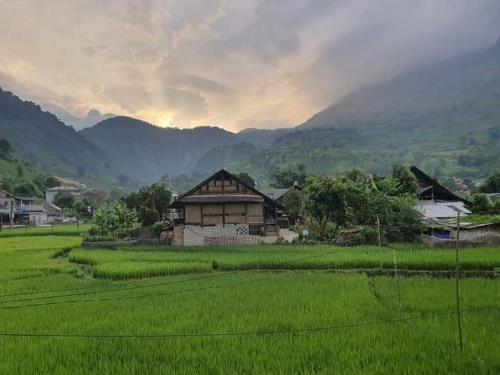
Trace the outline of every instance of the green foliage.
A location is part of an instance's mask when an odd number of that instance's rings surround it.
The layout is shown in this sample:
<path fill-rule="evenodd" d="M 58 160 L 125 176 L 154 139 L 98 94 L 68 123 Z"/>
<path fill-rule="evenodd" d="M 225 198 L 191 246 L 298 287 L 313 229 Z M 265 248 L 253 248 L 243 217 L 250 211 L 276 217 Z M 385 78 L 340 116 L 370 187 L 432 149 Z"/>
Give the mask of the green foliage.
<path fill-rule="evenodd" d="M 32 181 L 25 179 L 19 179 L 15 184 L 12 190 L 13 194 L 17 196 L 24 197 L 42 197 L 43 195 L 42 191 L 41 191 L 39 186 L 38 186 Z"/>
<path fill-rule="evenodd" d="M 54 198 L 53 203 L 57 206 L 61 208 L 72 208 L 75 202 L 75 199 L 72 194 L 65 192 L 58 192 Z"/>
<path fill-rule="evenodd" d="M 363 226 L 367 232 L 379 227 L 384 241 L 392 241 L 409 240 L 420 231 L 421 226 L 418 214 L 414 208 L 416 201 L 415 195 L 409 193 L 413 184 L 403 184 L 400 179 L 374 178 L 363 174 L 356 169 L 337 178 L 325 177 L 309 179 L 303 192 L 304 196 L 304 212 L 318 223 L 320 239 L 325 239 L 324 229 L 328 222 L 333 222 L 339 227 L 352 227 Z M 357 239 L 370 237 L 363 235 Z"/>
<path fill-rule="evenodd" d="M 393 167 L 392 176 L 393 179 L 397 184 L 400 196 L 404 194 L 416 195 L 418 191 L 418 185 L 417 180 L 413 173 L 411 172 L 410 168 L 404 165 L 398 164 Z"/>
<path fill-rule="evenodd" d="M 236 178 L 237 177 L 249 186 L 254 188 L 256 185 L 256 184 L 253 178 L 248 174 L 244 172 L 243 172 L 236 174 Z"/>
<path fill-rule="evenodd" d="M 289 188 L 293 186 L 294 182 L 298 182 L 300 186 L 305 183 L 307 177 L 306 166 L 303 164 L 296 164 L 292 165 L 288 165 L 283 168 L 278 169 L 277 171 L 272 174 L 272 181 L 271 186 L 278 188 Z"/>
<path fill-rule="evenodd" d="M 72 206 L 73 212 L 77 219 L 81 220 L 82 219 L 90 219 L 92 216 L 91 212 L 91 208 L 88 203 L 89 202 L 83 201 L 75 201 Z"/>
<path fill-rule="evenodd" d="M 168 227 L 167 223 L 163 222 L 155 222 L 151 227 L 151 231 L 155 236 L 159 238 L 162 232 L 169 228 Z"/>
<path fill-rule="evenodd" d="M 171 193 L 164 184 L 159 184 L 159 183 L 141 188 L 139 192 L 136 192 L 122 198 L 122 201 L 131 209 L 135 210 L 138 214 L 139 222 L 146 226 L 151 225 L 163 219 L 164 215 L 167 213 L 167 209 L 172 197 Z"/>
<path fill-rule="evenodd" d="M 497 172 L 488 177 L 484 182 L 479 188 L 479 191 L 483 193 L 496 193 L 500 192 L 500 172 Z"/>
<path fill-rule="evenodd" d="M 100 231 L 95 234 L 104 235 L 111 235 L 120 238 L 125 238 L 129 236 L 131 231 L 135 226 L 137 222 L 137 215 L 134 209 L 129 209 L 122 201 L 114 204 L 97 208 L 94 214 L 94 222 Z M 89 233 L 94 234 L 95 230 Z"/>
<path fill-rule="evenodd" d="M 102 165 L 107 156 L 99 147 L 85 139 L 82 135 L 70 127 L 66 126 L 53 115 L 44 111 L 36 104 L 22 100 L 8 91 L 3 91 L 0 87 L 0 138 L 7 140 L 16 151 L 16 155 L 40 170 L 64 173 L 70 176 L 76 176 L 80 170 L 79 165 L 94 174 L 101 174 Z"/>
<path fill-rule="evenodd" d="M 302 192 L 301 190 L 292 188 L 287 192 L 283 198 L 283 204 L 286 208 L 286 211 L 289 217 L 292 224 L 296 221 L 295 220 L 303 215 L 303 211 Z"/>
<path fill-rule="evenodd" d="M 345 221 L 346 205 L 345 198 L 347 187 L 344 183 L 330 177 L 313 177 L 308 180 L 303 192 L 304 196 L 304 207 L 305 213 L 315 220 L 319 227 L 319 235 L 320 239 L 325 239 L 325 230 L 328 222 L 334 221 L 341 226 Z"/>
<path fill-rule="evenodd" d="M 470 206 L 471 210 L 474 214 L 483 214 L 488 213 L 490 209 L 494 206 L 493 205 L 490 198 L 485 194 L 481 193 L 477 193 L 472 195 L 470 202 Z"/>

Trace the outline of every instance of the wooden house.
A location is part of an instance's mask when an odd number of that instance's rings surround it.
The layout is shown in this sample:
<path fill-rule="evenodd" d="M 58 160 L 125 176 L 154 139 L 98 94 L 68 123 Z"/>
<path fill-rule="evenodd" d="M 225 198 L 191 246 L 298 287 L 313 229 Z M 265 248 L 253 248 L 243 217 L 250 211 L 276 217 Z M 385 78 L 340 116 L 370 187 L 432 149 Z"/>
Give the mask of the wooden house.
<path fill-rule="evenodd" d="M 417 181 L 419 188 L 419 198 L 422 200 L 431 200 L 445 202 L 466 202 L 465 200 L 452 192 L 437 181 L 415 166 L 411 166 L 410 169 L 414 175 Z"/>
<path fill-rule="evenodd" d="M 278 237 L 279 231 L 276 219 L 284 207 L 270 197 L 245 183 L 236 176 L 224 170 L 220 170 L 185 193 L 177 197 L 169 206 L 174 223 L 174 232 L 173 236 L 175 244 L 192 245 L 222 244 L 231 243 L 258 243 L 265 237 L 271 238 Z"/>

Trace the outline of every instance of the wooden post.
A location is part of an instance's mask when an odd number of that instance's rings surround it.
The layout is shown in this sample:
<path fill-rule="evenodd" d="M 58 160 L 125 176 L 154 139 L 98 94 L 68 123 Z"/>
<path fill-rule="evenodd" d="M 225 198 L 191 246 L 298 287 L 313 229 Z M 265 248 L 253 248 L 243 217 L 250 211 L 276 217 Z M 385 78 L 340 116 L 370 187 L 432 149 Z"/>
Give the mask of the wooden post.
<path fill-rule="evenodd" d="M 401 299 L 400 288 L 399 281 L 396 254 L 394 247 L 392 250 L 393 255 L 393 259 L 395 275 L 394 274 L 396 291 L 398 302 L 398 309 L 399 319 L 401 322 L 402 318 Z"/>
<path fill-rule="evenodd" d="M 377 213 L 376 217 L 377 221 L 378 240 L 378 244 L 380 248 L 382 244 L 381 240 L 381 236 L 380 223 L 379 215 Z"/>
<path fill-rule="evenodd" d="M 10 211 L 9 215 L 10 221 L 10 226 L 11 230 L 13 227 L 14 215 L 13 208 L 14 202 L 12 199 L 10 202 Z"/>
<path fill-rule="evenodd" d="M 460 213 L 458 213 L 457 216 L 456 240 L 456 259 L 455 269 L 456 303 L 457 325 L 460 351 L 463 351 L 463 341 L 462 332 L 461 319 L 460 302 L 459 279 L 459 252 L 460 230 Z"/>

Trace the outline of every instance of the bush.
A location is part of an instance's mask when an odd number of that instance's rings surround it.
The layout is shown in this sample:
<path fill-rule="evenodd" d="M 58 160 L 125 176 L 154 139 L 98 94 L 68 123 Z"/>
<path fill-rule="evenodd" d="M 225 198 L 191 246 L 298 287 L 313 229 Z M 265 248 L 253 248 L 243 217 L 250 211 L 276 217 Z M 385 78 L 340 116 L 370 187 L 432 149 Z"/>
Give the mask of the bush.
<path fill-rule="evenodd" d="M 83 242 L 101 242 L 114 241 L 115 239 L 115 237 L 111 235 L 95 235 L 86 234 L 83 238 Z"/>
<path fill-rule="evenodd" d="M 369 226 L 364 226 L 359 232 L 355 233 L 353 237 L 352 238 L 352 242 L 348 245 L 374 245 L 378 244 L 378 233 L 377 229 Z"/>

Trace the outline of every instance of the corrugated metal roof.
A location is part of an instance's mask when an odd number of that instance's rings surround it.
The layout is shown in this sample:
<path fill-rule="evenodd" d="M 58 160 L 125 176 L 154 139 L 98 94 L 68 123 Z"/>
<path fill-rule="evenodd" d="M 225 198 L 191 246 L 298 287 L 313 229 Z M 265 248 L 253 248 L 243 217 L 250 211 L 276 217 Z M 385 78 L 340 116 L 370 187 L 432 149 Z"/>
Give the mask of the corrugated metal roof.
<path fill-rule="evenodd" d="M 451 218 L 455 218 L 459 212 L 462 215 L 467 215 L 471 213 L 466 207 L 464 203 L 460 201 L 452 202 L 420 201 L 417 205 L 417 210 L 426 218 L 436 219 Z"/>

